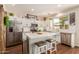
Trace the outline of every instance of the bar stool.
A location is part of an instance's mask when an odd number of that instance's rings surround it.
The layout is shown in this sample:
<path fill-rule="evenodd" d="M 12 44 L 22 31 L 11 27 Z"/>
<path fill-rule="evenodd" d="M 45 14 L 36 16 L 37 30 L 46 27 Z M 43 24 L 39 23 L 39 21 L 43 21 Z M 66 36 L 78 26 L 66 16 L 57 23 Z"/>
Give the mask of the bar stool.
<path fill-rule="evenodd" d="M 48 39 L 47 41 L 46 39 L 47 45 L 47 49 L 51 55 L 53 52 L 57 52 L 57 45 L 56 40 Z"/>
<path fill-rule="evenodd" d="M 36 54 L 43 54 L 43 53 L 47 54 L 47 48 L 46 41 L 42 41 L 34 43 L 33 49 L 33 53 Z"/>

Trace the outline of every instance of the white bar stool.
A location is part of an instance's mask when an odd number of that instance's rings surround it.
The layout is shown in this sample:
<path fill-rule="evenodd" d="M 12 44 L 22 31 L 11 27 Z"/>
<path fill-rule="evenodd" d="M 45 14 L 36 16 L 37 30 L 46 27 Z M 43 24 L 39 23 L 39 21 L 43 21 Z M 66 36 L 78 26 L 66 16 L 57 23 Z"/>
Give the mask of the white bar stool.
<path fill-rule="evenodd" d="M 36 54 L 43 54 L 43 53 L 47 54 L 47 48 L 46 41 L 42 41 L 34 43 L 33 49 L 33 53 Z"/>
<path fill-rule="evenodd" d="M 52 39 L 48 39 L 47 41 L 46 39 L 47 45 L 47 49 L 51 55 L 53 52 L 57 52 L 57 45 L 56 41 Z"/>

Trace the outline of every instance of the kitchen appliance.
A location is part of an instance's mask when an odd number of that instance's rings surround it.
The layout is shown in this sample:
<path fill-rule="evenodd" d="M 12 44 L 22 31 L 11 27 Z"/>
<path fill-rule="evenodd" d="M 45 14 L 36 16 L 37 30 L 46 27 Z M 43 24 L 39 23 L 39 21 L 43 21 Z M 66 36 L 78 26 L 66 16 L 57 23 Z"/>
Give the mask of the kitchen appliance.
<path fill-rule="evenodd" d="M 15 32 L 13 31 L 13 27 L 10 27 L 6 28 L 6 47 L 9 47 L 17 45 L 22 43 L 22 32 Z"/>
<path fill-rule="evenodd" d="M 33 32 L 37 32 L 37 30 L 38 24 L 31 24 L 30 30 Z"/>

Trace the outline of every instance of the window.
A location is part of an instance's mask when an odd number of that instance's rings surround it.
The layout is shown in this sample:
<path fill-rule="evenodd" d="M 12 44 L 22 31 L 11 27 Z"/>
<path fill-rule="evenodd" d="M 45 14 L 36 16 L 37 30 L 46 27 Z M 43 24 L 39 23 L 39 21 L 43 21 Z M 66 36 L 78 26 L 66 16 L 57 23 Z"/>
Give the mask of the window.
<path fill-rule="evenodd" d="M 60 19 L 58 18 L 54 18 L 53 20 L 53 24 L 56 25 L 60 25 Z"/>
<path fill-rule="evenodd" d="M 59 29 L 60 27 L 60 19 L 59 18 L 55 18 L 54 17 L 53 22 L 54 29 Z"/>

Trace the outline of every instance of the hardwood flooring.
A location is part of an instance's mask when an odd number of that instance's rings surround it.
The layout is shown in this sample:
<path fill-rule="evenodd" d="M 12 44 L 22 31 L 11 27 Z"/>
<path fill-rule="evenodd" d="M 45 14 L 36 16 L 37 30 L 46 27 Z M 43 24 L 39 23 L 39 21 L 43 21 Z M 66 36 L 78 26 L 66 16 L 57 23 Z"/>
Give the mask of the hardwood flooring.
<path fill-rule="evenodd" d="M 7 48 L 6 50 L 6 54 L 22 54 L 22 45 L 18 45 L 16 46 Z"/>
<path fill-rule="evenodd" d="M 54 54 L 79 54 L 79 47 L 72 48 L 68 46 L 64 45 L 58 44 L 57 48 L 57 52 L 55 53 L 51 53 Z M 20 45 L 17 46 L 12 48 L 7 48 L 7 51 L 9 51 L 8 55 L 9 54 L 22 54 L 22 46 Z"/>
<path fill-rule="evenodd" d="M 72 48 L 69 46 L 59 44 L 57 48 L 57 53 L 55 54 L 79 54 L 79 47 Z"/>

